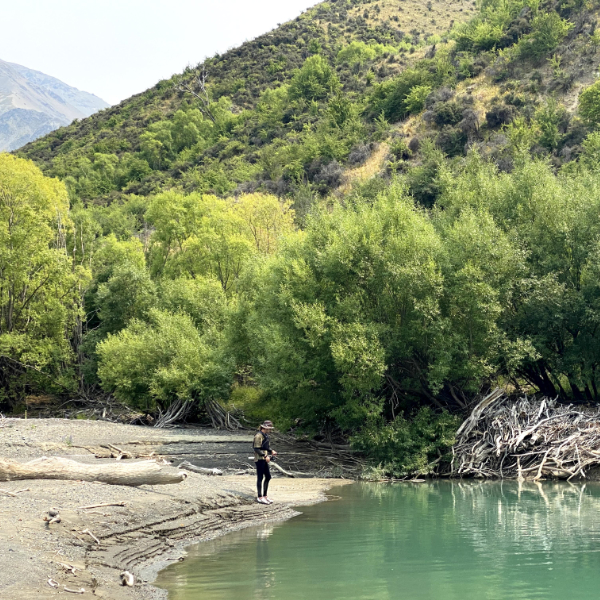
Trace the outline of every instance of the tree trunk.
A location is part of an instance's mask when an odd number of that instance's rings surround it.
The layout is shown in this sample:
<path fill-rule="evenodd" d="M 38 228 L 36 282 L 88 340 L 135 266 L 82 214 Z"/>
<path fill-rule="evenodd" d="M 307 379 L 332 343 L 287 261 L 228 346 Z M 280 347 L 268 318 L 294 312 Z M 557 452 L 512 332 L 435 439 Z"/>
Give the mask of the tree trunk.
<path fill-rule="evenodd" d="M 145 485 L 162 485 L 180 483 L 187 477 L 187 473 L 171 468 L 164 468 L 153 461 L 143 461 L 131 463 L 86 464 L 67 459 L 54 457 L 44 457 L 25 463 L 21 463 L 0 458 L 0 481 L 7 481 L 31 479 L 46 479 L 96 481 L 114 485 L 136 486 Z"/>

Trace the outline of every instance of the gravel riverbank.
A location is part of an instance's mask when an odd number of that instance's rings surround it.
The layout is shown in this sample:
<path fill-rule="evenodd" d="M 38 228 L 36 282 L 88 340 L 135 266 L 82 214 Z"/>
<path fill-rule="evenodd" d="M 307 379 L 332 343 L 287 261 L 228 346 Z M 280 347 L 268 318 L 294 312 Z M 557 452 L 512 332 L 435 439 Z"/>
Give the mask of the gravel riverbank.
<path fill-rule="evenodd" d="M 64 590 L 86 590 L 79 598 L 104 598 L 116 600 L 166 598 L 166 593 L 151 586 L 157 572 L 171 562 L 185 559 L 185 545 L 261 522 L 286 519 L 296 514 L 293 507 L 324 500 L 327 488 L 344 482 L 334 479 L 305 478 L 301 479 L 276 478 L 272 485 L 273 506 L 263 506 L 255 502 L 254 477 L 248 472 L 252 432 L 230 433 L 204 429 L 160 430 L 102 422 L 49 419 L 45 420 L 7 420 L 0 429 L 0 457 L 21 461 L 47 456 L 61 456 L 84 462 L 112 462 L 110 444 L 139 459 L 150 457 L 176 464 L 186 459 L 200 466 L 224 468 L 225 476 L 213 477 L 191 473 L 182 484 L 163 486 L 144 486 L 137 488 L 73 481 L 32 480 L 0 483 L 0 599 L 21 600 L 72 596 Z M 119 574 L 125 569 L 135 574 L 138 582 L 134 588 L 121 587 Z M 51 508 L 60 511 L 61 523 L 48 525 L 42 520 Z M 307 450 L 286 448 L 299 463 Z M 98 504 L 117 504 L 89 509 L 81 508 Z M 59 588 L 50 587 L 48 579 L 58 583 Z"/>

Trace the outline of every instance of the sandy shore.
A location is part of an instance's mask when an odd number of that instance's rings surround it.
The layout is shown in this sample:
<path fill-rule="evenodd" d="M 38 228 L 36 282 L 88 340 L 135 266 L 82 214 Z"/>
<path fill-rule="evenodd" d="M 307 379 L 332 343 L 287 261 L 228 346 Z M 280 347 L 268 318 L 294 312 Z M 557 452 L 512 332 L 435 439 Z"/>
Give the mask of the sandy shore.
<path fill-rule="evenodd" d="M 270 493 L 275 502 L 271 507 L 255 503 L 254 477 L 246 472 L 251 436 L 249 432 L 231 434 L 209 430 L 175 430 L 165 431 L 100 422 L 51 420 L 11 420 L 0 431 L 0 457 L 24 461 L 43 456 L 63 456 L 84 462 L 111 461 L 109 443 L 138 457 L 159 455 L 171 460 L 192 455 L 205 466 L 229 465 L 228 475 L 212 477 L 191 473 L 183 483 L 169 486 L 144 486 L 137 488 L 71 481 L 0 482 L 0 578 L 0 599 L 21 600 L 72 596 L 65 589 L 86 591 L 79 598 L 109 598 L 114 600 L 164 598 L 166 594 L 150 585 L 158 571 L 173 561 L 184 559 L 186 545 L 258 523 L 289 518 L 295 514 L 294 507 L 324 500 L 326 490 L 343 482 L 335 479 L 274 479 Z M 134 573 L 138 581 L 134 588 L 121 587 L 120 574 L 124 569 Z M 43 519 L 49 509 L 57 509 L 62 519 L 60 524 L 47 525 Z M 126 505 L 85 509 L 80 507 L 119 502 Z M 56 589 L 47 584 L 50 578 L 60 585 Z"/>

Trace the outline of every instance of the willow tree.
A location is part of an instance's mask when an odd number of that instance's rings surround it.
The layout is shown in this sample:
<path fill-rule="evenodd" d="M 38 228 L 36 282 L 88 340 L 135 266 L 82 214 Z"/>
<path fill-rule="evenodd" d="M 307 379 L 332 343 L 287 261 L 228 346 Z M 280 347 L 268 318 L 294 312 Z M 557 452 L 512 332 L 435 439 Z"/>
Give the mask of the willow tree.
<path fill-rule="evenodd" d="M 86 273 L 81 267 L 75 267 L 67 250 L 67 236 L 72 225 L 69 215 L 69 203 L 65 186 L 57 180 L 45 177 L 33 163 L 3 153 L 0 157 L 0 360 L 2 365 L 0 380 L 0 392 L 5 400 L 20 395 L 41 376 L 52 381 L 60 380 L 59 365 L 69 363 L 71 351 L 69 337 L 79 309 L 79 286 Z"/>

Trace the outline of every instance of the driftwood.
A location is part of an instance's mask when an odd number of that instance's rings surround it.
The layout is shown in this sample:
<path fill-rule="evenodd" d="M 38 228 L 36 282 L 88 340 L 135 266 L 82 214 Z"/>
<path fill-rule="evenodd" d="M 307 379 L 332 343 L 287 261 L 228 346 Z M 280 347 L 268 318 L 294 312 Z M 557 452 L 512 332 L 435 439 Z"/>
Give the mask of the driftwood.
<path fill-rule="evenodd" d="M 274 468 L 280 472 L 288 477 L 292 478 L 301 477 L 299 478 L 306 477 L 312 477 L 312 475 L 307 473 L 297 472 L 291 472 L 284 469 L 278 464 L 274 461 L 270 461 L 270 466 Z"/>
<path fill-rule="evenodd" d="M 88 510 L 97 508 L 110 507 L 124 507 L 126 506 L 126 502 L 122 501 L 123 502 L 105 503 L 97 504 L 93 505 L 78 507 L 78 510 Z"/>
<path fill-rule="evenodd" d="M 219 469 L 213 468 L 208 468 L 198 467 L 187 461 L 183 461 L 179 466 L 179 469 L 182 469 L 193 472 L 206 475 L 222 476 L 224 472 Z"/>
<path fill-rule="evenodd" d="M 0 489 L 0 494 L 4 494 L 11 497 L 16 497 L 21 493 L 31 491 L 29 490 L 31 489 L 28 488 L 20 490 L 13 492 L 6 490 Z"/>
<path fill-rule="evenodd" d="M 588 469 L 600 466 L 600 409 L 562 405 L 549 398 L 537 399 L 525 397 L 515 400 L 509 398 L 501 391 L 497 390 L 479 402 L 457 432 L 457 442 L 453 448 L 451 476 L 471 476 L 487 478 L 511 478 L 539 480 L 545 477 L 563 479 L 584 478 Z"/>
<path fill-rule="evenodd" d="M 232 431 L 238 430 L 244 428 L 240 422 L 229 412 L 224 409 L 216 400 L 208 399 L 205 403 L 205 408 L 212 424 L 213 428 L 218 429 L 224 429 Z"/>
<path fill-rule="evenodd" d="M 154 426 L 156 428 L 165 428 L 171 426 L 177 422 L 185 420 L 185 419 L 191 411 L 194 405 L 194 401 L 191 400 L 185 401 L 178 399 L 169 406 L 169 407 L 165 412 L 159 411 L 159 416 Z"/>
<path fill-rule="evenodd" d="M 144 485 L 162 485 L 180 483 L 187 477 L 186 473 L 172 468 L 164 468 L 153 461 L 145 461 L 130 463 L 86 464 L 67 459 L 54 457 L 44 457 L 25 463 L 20 463 L 0 458 L 0 481 L 40 479 L 76 480 L 100 482 L 115 485 L 137 486 Z"/>
<path fill-rule="evenodd" d="M 100 544 L 100 540 L 88 529 L 86 529 L 81 532 L 84 535 L 89 535 L 99 546 Z"/>
<path fill-rule="evenodd" d="M 72 573 L 70 574 L 75 575 L 77 570 L 74 566 L 65 563 L 59 562 L 59 566 L 64 569 L 67 573 Z"/>
<path fill-rule="evenodd" d="M 133 455 L 130 453 L 123 450 L 118 447 L 111 444 L 107 444 L 107 447 L 117 453 L 115 454 L 117 455 L 113 454 L 113 455 L 116 460 L 120 460 L 124 458 L 127 459 L 132 459 Z"/>

